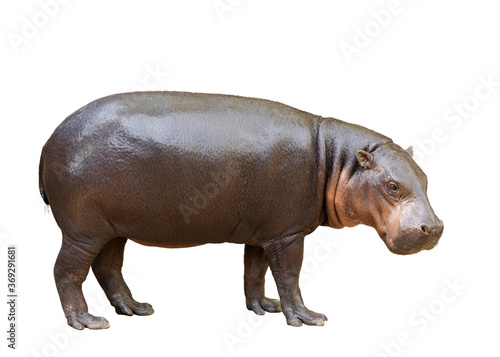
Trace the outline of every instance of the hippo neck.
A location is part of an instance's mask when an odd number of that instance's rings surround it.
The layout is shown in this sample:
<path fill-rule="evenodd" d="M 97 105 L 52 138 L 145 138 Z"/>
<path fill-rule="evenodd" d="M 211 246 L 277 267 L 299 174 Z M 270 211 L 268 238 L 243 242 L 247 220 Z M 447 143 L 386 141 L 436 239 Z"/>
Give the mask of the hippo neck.
<path fill-rule="evenodd" d="M 324 136 L 326 152 L 326 185 L 324 205 L 324 215 L 325 219 L 322 225 L 326 225 L 337 229 L 358 224 L 353 220 L 342 219 L 342 217 L 348 217 L 350 213 L 341 211 L 346 204 L 339 205 L 339 190 L 343 189 L 354 173 L 359 167 L 356 157 L 357 150 L 364 150 L 368 152 L 372 152 L 379 146 L 385 143 L 392 142 L 390 138 L 364 127 L 332 118 L 324 118 L 321 124 L 321 130 Z"/>

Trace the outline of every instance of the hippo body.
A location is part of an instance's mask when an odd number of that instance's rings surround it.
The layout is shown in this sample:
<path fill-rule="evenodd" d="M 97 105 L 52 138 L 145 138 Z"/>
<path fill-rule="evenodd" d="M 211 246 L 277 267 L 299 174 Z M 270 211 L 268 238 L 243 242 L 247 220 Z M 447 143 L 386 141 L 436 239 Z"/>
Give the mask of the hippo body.
<path fill-rule="evenodd" d="M 245 244 L 245 292 L 248 308 L 258 314 L 283 311 L 290 325 L 322 325 L 327 316 L 310 311 L 303 304 L 298 283 L 303 251 L 303 238 L 321 225 L 340 228 L 361 223 L 374 227 L 392 252 L 406 255 L 434 247 L 441 234 L 443 226 L 428 204 L 426 193 L 426 178 L 407 152 L 382 135 L 368 129 L 331 118 L 324 118 L 267 100 L 221 95 L 168 92 L 140 92 L 114 95 L 94 101 L 69 116 L 54 132 L 43 148 L 40 163 L 40 193 L 50 207 L 63 235 L 63 242 L 54 270 L 57 287 L 68 323 L 76 329 L 109 327 L 106 319 L 89 315 L 80 287 L 91 267 L 117 313 L 144 315 L 154 313 L 150 304 L 135 302 L 121 274 L 124 244 L 129 239 L 144 245 L 164 247 L 187 247 L 210 243 L 227 242 Z M 374 183 L 399 175 L 405 181 L 395 183 L 399 190 L 411 191 L 412 199 L 396 201 L 391 193 L 373 190 Z M 281 302 L 264 296 L 264 277 L 269 264 L 276 281 Z M 412 211 L 411 217 L 403 217 L 403 212 Z"/>

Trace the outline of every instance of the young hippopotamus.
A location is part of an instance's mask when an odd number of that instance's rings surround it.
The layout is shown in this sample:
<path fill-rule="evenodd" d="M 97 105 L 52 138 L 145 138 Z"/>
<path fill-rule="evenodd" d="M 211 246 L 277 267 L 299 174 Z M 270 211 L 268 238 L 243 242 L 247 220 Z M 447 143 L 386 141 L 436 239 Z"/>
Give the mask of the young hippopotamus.
<path fill-rule="evenodd" d="M 339 229 L 363 224 L 373 227 L 392 253 L 410 254 L 435 247 L 443 231 L 443 223 L 434 213 L 427 196 L 427 177 L 413 159 L 411 149 L 404 150 L 389 138 L 366 128 L 331 118 L 324 118 L 275 102 L 259 99 L 222 95 L 169 92 L 139 92 L 114 95 L 99 99 L 76 111 L 58 126 L 43 148 L 39 168 L 39 186 L 42 198 L 50 207 L 63 236 L 62 246 L 54 267 L 55 281 L 68 324 L 77 329 L 101 329 L 109 327 L 107 319 L 90 315 L 81 288 L 91 266 L 96 277 L 118 314 L 150 315 L 154 312 L 150 304 L 135 301 L 121 274 L 124 246 L 128 239 L 144 245 L 162 247 L 189 247 L 210 243 L 244 243 L 244 287 L 247 308 L 260 315 L 266 312 L 283 312 L 289 325 L 323 325 L 327 316 L 305 308 L 298 284 L 303 255 L 304 237 L 321 225 Z M 264 277 L 269 266 L 278 288 L 280 301 L 264 297 Z"/>

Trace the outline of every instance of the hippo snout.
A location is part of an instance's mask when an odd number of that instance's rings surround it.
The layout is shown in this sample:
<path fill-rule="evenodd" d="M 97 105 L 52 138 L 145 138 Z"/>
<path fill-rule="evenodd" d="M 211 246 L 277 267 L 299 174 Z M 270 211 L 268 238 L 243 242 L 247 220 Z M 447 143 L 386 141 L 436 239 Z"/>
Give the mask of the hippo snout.
<path fill-rule="evenodd" d="M 442 234 L 444 227 L 444 226 L 442 221 L 438 219 L 436 223 L 431 225 L 426 223 L 422 223 L 420 226 L 421 231 L 426 235 L 430 236 L 431 237 L 435 237 L 438 239 Z"/>
<path fill-rule="evenodd" d="M 439 240 L 442 235 L 444 229 L 444 225 L 442 221 L 438 219 L 436 223 L 431 225 L 425 223 L 421 224 L 421 230 L 423 233 L 427 238 L 428 244 L 423 248 L 429 250 L 436 246 Z"/>
<path fill-rule="evenodd" d="M 397 249 L 396 253 L 403 254 L 411 254 L 416 253 L 424 249 L 429 250 L 436 246 L 443 232 L 444 226 L 442 221 L 437 218 L 434 222 L 430 223 L 425 222 L 409 227 L 401 229 L 399 236 L 393 240 L 393 244 Z"/>

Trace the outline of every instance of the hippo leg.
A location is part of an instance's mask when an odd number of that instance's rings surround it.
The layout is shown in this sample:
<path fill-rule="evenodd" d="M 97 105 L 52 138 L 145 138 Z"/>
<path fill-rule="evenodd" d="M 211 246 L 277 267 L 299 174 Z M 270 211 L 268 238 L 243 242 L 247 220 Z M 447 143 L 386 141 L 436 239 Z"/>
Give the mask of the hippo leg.
<path fill-rule="evenodd" d="M 279 300 L 268 298 L 264 296 L 265 275 L 269 265 L 263 248 L 258 246 L 245 245 L 244 262 L 245 271 L 244 272 L 244 288 L 246 299 L 246 304 L 248 309 L 253 311 L 258 315 L 263 315 L 265 311 L 272 312 L 282 312 Z"/>
<path fill-rule="evenodd" d="M 92 264 L 93 271 L 98 281 L 115 310 L 119 314 L 131 316 L 135 314 L 138 315 L 150 315 L 154 313 L 152 306 L 147 303 L 140 303 L 134 300 L 130 291 L 122 276 L 121 270 L 123 263 L 124 248 L 127 238 L 115 238 L 108 242 L 99 253 Z"/>
<path fill-rule="evenodd" d="M 300 326 L 304 323 L 308 325 L 323 325 L 327 319 L 325 315 L 311 311 L 304 306 L 299 286 L 299 275 L 303 258 L 304 236 L 300 234 L 281 239 L 272 241 L 264 245 L 264 247 L 274 278 L 276 282 L 283 312 L 289 325 Z"/>
<path fill-rule="evenodd" d="M 82 292 L 82 285 L 86 278 L 90 269 L 91 264 L 102 246 L 89 244 L 79 244 L 77 239 L 72 239 L 63 233 L 63 243 L 55 264 L 54 271 L 54 275 L 57 288 L 63 309 L 69 325 L 76 329 L 82 330 L 85 326 L 90 329 L 104 329 L 109 327 L 108 321 L 104 318 L 100 317 L 96 317 L 88 313 L 88 308 Z"/>

